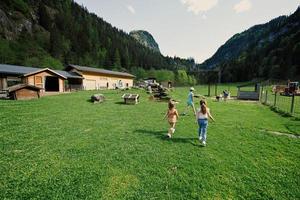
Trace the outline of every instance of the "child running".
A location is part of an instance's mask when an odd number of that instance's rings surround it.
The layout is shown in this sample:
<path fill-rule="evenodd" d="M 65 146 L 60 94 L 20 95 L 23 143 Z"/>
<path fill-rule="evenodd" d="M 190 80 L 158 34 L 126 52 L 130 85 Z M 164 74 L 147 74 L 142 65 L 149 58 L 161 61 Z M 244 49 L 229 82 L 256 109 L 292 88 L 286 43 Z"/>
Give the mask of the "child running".
<path fill-rule="evenodd" d="M 188 93 L 187 107 L 186 107 L 184 112 L 183 115 L 186 115 L 186 113 L 190 106 L 191 107 L 192 107 L 194 114 L 196 117 L 196 113 L 193 101 L 194 99 L 194 95 L 193 91 L 195 90 L 192 86 L 190 89 L 189 95 Z"/>
<path fill-rule="evenodd" d="M 170 126 L 170 128 L 169 128 L 167 136 L 170 138 L 171 138 L 175 131 L 175 127 L 176 123 L 179 118 L 178 112 L 175 107 L 175 103 L 173 101 L 169 101 L 168 106 L 168 110 L 165 115 L 164 118 L 165 120 L 166 116 L 168 118 L 168 122 Z"/>
<path fill-rule="evenodd" d="M 199 133 L 199 141 L 203 143 L 201 144 L 204 146 L 206 146 L 207 132 L 208 121 L 208 117 L 215 121 L 211 114 L 210 115 L 210 110 L 207 106 L 207 105 L 206 101 L 202 100 L 200 102 L 200 108 L 197 112 L 196 121 L 198 122 L 199 128 L 198 135 Z"/>

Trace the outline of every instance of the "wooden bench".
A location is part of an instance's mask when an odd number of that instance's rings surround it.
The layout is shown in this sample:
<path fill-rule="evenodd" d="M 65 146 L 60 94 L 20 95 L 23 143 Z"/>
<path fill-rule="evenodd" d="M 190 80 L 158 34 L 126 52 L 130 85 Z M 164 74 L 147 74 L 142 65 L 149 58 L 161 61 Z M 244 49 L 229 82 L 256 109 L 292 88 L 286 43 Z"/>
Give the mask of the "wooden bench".
<path fill-rule="evenodd" d="M 135 104 L 139 103 L 139 94 L 125 94 L 121 97 L 124 99 L 124 103 L 127 104 Z"/>

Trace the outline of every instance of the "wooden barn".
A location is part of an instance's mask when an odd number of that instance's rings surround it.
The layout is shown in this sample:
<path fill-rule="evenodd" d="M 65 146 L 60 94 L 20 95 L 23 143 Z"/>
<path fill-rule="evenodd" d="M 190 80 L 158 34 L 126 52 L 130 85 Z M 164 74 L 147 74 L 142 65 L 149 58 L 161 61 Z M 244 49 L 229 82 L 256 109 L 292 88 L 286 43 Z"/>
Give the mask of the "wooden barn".
<path fill-rule="evenodd" d="M 54 92 L 61 93 L 66 91 L 66 85 L 74 82 L 80 86 L 82 85 L 82 80 L 83 78 L 79 75 L 75 73 L 71 73 L 64 71 L 57 70 L 53 70 L 48 68 L 43 68 L 45 69 L 38 68 L 19 66 L 12 65 L 0 64 L 0 90 L 5 90 L 9 87 L 19 84 L 25 84 L 35 86 L 41 89 L 41 93 L 49 93 Z"/>
<path fill-rule="evenodd" d="M 71 72 L 79 74 L 83 77 L 82 85 L 84 90 L 91 90 L 108 89 L 127 88 L 131 88 L 133 85 L 133 79 L 136 77 L 133 75 L 128 73 L 112 71 L 98 68 L 94 68 L 82 66 L 74 65 L 69 65 L 66 69 L 67 72 Z"/>
<path fill-rule="evenodd" d="M 40 92 L 41 88 L 35 86 L 24 84 L 20 84 L 12 86 L 8 88 L 7 87 L 8 96 L 10 99 L 15 100 L 24 100 L 35 99 L 40 98 Z"/>
<path fill-rule="evenodd" d="M 237 97 L 237 99 L 244 100 L 259 100 L 260 96 L 260 84 L 258 83 L 250 83 L 248 84 L 237 86 L 238 90 Z"/>

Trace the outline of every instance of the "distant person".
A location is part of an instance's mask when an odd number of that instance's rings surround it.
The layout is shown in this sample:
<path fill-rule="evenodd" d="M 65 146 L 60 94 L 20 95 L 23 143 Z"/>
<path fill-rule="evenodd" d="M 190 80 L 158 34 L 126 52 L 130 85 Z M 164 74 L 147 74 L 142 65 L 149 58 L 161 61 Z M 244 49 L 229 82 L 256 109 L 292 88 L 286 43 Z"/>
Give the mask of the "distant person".
<path fill-rule="evenodd" d="M 227 100 L 229 96 L 229 92 L 226 90 L 223 91 L 223 95 L 225 102 Z"/>
<path fill-rule="evenodd" d="M 194 105 L 194 93 L 193 93 L 195 89 L 192 87 L 190 89 L 189 95 L 188 93 L 187 106 L 183 114 L 184 115 L 186 115 L 186 113 L 190 106 L 191 107 L 192 107 L 194 114 L 195 115 L 196 115 L 196 111 Z"/>
<path fill-rule="evenodd" d="M 176 123 L 179 118 L 178 112 L 176 108 L 175 107 L 175 103 L 173 101 L 169 101 L 168 105 L 168 109 L 164 117 L 164 119 L 167 117 L 169 125 L 170 125 L 170 129 L 169 127 L 167 136 L 170 138 L 172 138 L 173 133 L 174 135 Z"/>
<path fill-rule="evenodd" d="M 207 133 L 208 119 L 209 118 L 215 121 L 211 114 L 210 115 L 210 110 L 207 106 L 207 105 L 206 101 L 202 100 L 200 102 L 200 107 L 198 111 L 197 112 L 196 121 L 198 122 L 199 128 L 198 133 L 199 137 L 199 141 L 202 142 L 203 146 L 206 146 Z"/>

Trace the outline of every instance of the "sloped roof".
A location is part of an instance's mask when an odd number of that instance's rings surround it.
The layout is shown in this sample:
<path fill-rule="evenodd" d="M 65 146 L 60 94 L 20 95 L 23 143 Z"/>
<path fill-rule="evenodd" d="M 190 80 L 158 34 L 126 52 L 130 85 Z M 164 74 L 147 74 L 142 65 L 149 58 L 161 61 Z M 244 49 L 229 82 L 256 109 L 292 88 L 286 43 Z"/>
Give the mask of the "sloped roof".
<path fill-rule="evenodd" d="M 41 69 L 34 72 L 28 73 L 23 75 L 24 77 L 31 76 L 35 74 L 36 74 L 46 71 L 51 72 L 53 74 L 57 74 L 55 75 L 59 76 L 64 79 L 66 79 L 68 78 L 64 76 L 55 71 L 48 68 L 43 68 L 45 69 Z"/>
<path fill-rule="evenodd" d="M 15 85 L 8 88 L 7 89 L 9 93 L 12 92 L 25 88 L 31 89 L 32 90 L 39 91 L 42 89 L 40 88 L 32 85 L 22 84 L 17 84 L 19 85 Z"/>
<path fill-rule="evenodd" d="M 41 68 L 26 67 L 22 66 L 12 65 L 4 64 L 0 64 L 0 73 L 2 74 L 6 74 L 23 75 L 29 73 L 36 72 L 34 71 L 41 70 Z"/>
<path fill-rule="evenodd" d="M 119 72 L 108 70 L 96 68 L 88 67 L 84 66 L 80 66 L 71 64 L 69 66 L 68 64 L 67 70 L 70 67 L 75 69 L 79 71 L 90 72 L 105 74 L 116 76 L 120 76 L 134 78 L 135 76 L 131 74 L 123 72 Z"/>
<path fill-rule="evenodd" d="M 18 76 L 34 73 L 44 69 L 40 68 L 38 68 L 21 66 L 4 64 L 0 64 L 0 74 L 15 75 L 20 75 Z M 61 74 L 59 75 L 68 78 L 78 78 L 82 79 L 84 77 L 82 77 L 76 73 L 72 72 L 68 72 L 60 70 L 51 70 L 54 71 L 56 73 Z"/>
<path fill-rule="evenodd" d="M 246 83 L 242 85 L 238 85 L 237 87 L 239 88 L 243 87 L 254 86 L 257 84 L 260 84 L 260 82 L 249 82 L 251 83 Z"/>
<path fill-rule="evenodd" d="M 70 72 L 59 70 L 53 70 L 56 72 L 68 78 L 76 78 L 83 79 L 83 77 L 78 74 L 74 72 Z"/>

